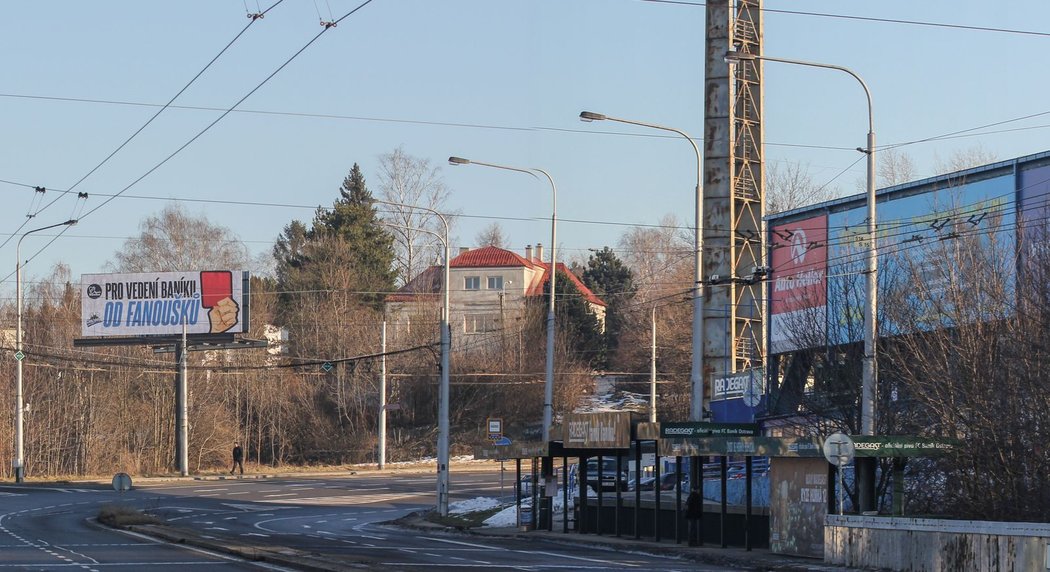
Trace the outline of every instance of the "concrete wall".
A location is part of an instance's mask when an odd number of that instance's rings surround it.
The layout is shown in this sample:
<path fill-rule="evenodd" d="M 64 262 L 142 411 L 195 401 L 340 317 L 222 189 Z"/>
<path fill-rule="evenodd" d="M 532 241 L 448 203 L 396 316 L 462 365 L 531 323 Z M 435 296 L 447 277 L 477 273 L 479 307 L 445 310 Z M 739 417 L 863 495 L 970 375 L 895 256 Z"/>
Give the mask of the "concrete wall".
<path fill-rule="evenodd" d="M 830 564 L 867 568 L 918 571 L 1050 571 L 1050 524 L 944 520 L 874 516 L 828 515 L 825 522 L 824 562 Z"/>

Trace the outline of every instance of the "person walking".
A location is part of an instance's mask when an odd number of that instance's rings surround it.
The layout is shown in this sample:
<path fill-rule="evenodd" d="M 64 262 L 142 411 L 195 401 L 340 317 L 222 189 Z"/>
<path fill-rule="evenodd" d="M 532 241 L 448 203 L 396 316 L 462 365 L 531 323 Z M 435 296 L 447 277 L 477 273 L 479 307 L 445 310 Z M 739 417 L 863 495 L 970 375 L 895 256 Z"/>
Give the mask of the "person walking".
<path fill-rule="evenodd" d="M 232 475 L 239 466 L 240 469 L 240 474 L 243 475 L 244 473 L 243 460 L 243 451 L 239 443 L 240 442 L 236 442 L 232 451 L 233 465 L 231 469 L 230 474 Z"/>
<path fill-rule="evenodd" d="M 686 517 L 688 521 L 688 546 L 696 546 L 703 543 L 701 538 L 703 527 L 702 522 L 704 505 L 702 493 L 698 490 L 694 489 L 690 493 L 687 499 L 686 506 Z"/>

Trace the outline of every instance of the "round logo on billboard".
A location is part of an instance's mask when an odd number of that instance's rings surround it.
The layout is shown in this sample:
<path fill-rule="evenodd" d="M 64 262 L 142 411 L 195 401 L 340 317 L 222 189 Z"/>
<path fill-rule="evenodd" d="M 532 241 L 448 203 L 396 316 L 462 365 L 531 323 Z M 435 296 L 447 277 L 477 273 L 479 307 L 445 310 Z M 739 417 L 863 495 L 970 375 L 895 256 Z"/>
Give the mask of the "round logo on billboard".
<path fill-rule="evenodd" d="M 86 292 L 89 298 L 95 299 L 99 298 L 102 294 L 102 290 L 99 284 L 90 284 L 87 288 Z"/>
<path fill-rule="evenodd" d="M 805 231 L 801 228 L 792 230 L 792 235 L 790 239 L 790 245 L 791 261 L 795 264 L 802 264 L 808 251 L 808 240 Z"/>

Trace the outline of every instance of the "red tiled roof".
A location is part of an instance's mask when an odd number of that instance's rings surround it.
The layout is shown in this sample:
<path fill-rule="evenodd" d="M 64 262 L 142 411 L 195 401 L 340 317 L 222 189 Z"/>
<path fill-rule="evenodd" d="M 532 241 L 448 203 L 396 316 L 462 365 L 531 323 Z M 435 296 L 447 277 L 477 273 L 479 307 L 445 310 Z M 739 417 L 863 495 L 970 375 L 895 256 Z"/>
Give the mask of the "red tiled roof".
<path fill-rule="evenodd" d="M 487 246 L 462 253 L 451 260 L 451 268 L 478 268 L 523 267 L 541 271 L 526 290 L 525 296 L 543 296 L 543 285 L 549 280 L 550 264 L 538 261 L 530 261 L 511 251 L 493 246 Z M 407 284 L 385 298 L 387 302 L 413 301 L 421 297 L 440 294 L 442 277 L 441 266 L 430 266 Z M 605 307 L 606 303 L 585 286 L 563 263 L 558 263 L 558 269 L 568 277 L 589 303 Z"/>
<path fill-rule="evenodd" d="M 521 267 L 534 268 L 536 264 L 511 251 L 493 246 L 487 246 L 481 248 L 470 250 L 455 257 L 451 261 L 451 268 L 465 268 L 514 267 Z"/>
<path fill-rule="evenodd" d="M 605 307 L 608 305 L 583 284 L 584 283 L 562 263 L 558 263 L 557 267 L 560 272 L 559 276 L 568 276 L 575 286 L 589 303 Z M 539 296 L 543 295 L 543 288 L 549 279 L 549 274 L 550 267 L 549 263 L 536 262 L 535 265 L 543 270 L 542 278 L 531 286 L 526 294 L 528 296 Z"/>

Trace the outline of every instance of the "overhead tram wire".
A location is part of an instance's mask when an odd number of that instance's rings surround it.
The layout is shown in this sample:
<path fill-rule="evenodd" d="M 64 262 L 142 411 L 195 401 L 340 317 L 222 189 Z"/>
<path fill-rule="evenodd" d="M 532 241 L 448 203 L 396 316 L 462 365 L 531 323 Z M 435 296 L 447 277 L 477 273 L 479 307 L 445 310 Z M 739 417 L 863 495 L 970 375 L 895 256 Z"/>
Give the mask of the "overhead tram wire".
<path fill-rule="evenodd" d="M 198 79 L 199 79 L 257 20 L 285 0 L 278 0 L 255 18 L 250 16 L 250 22 L 231 40 L 173 96 L 164 104 L 143 124 L 110 153 L 71 186 L 64 190 L 60 191 L 56 197 L 31 214 L 27 216 L 26 220 L 16 229 L 8 239 L 0 243 L 0 249 L 4 246 L 26 226 L 30 219 L 41 213 L 63 197 L 73 191 L 83 182 L 103 166 L 142 132 Z M 80 194 L 78 198 L 86 198 L 86 194 Z"/>
<path fill-rule="evenodd" d="M 766 8 L 762 8 L 762 12 L 790 15 L 796 15 L 860 21 L 943 28 L 960 30 L 1002 33 L 1043 37 L 1050 37 L 1050 32 L 1043 32 L 1027 30 L 958 24 L 891 18 L 886 18 L 792 10 Z M 705 7 L 707 3 L 683 0 L 638 0 L 642 2 L 700 7 Z"/>
<path fill-rule="evenodd" d="M 238 106 L 260 89 L 329 30 L 367 5 L 373 2 L 373 0 L 365 0 L 363 2 L 329 25 L 323 26 L 321 31 L 317 34 L 247 93 L 187 141 L 121 190 L 82 215 L 82 219 L 91 215 L 121 195 L 161 167 L 198 139 L 232 112 Z M 25 261 L 32 260 L 57 240 L 70 227 L 66 227 Z"/>

